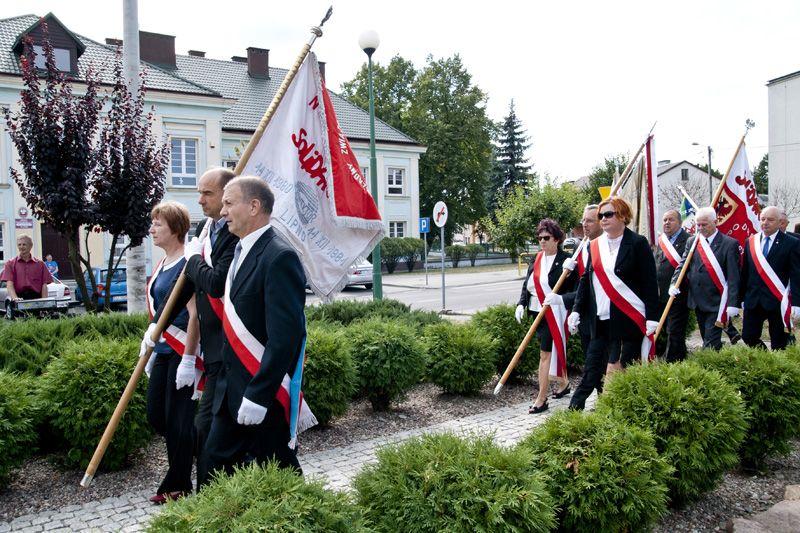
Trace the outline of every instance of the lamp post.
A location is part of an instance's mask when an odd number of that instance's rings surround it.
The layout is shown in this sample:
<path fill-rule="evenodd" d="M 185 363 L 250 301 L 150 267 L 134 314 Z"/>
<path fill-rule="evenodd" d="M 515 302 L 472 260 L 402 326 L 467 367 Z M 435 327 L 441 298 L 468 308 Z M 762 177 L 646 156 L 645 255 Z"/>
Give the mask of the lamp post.
<path fill-rule="evenodd" d="M 368 87 L 370 130 L 370 177 L 371 189 L 376 205 L 379 209 L 378 194 L 377 164 L 375 142 L 375 125 L 373 83 L 372 55 L 376 50 L 380 42 L 378 34 L 373 30 L 368 30 L 363 32 L 359 38 L 359 46 L 368 55 Z M 372 251 L 373 267 L 373 300 L 382 300 L 382 280 L 380 246 L 378 243 Z"/>
<path fill-rule="evenodd" d="M 711 165 L 712 157 L 712 150 L 711 146 L 707 146 L 708 158 L 708 168 L 707 170 L 709 186 L 709 202 L 713 202 L 714 190 L 712 176 L 712 169 Z M 699 143 L 693 141 L 692 146 L 703 146 Z"/>

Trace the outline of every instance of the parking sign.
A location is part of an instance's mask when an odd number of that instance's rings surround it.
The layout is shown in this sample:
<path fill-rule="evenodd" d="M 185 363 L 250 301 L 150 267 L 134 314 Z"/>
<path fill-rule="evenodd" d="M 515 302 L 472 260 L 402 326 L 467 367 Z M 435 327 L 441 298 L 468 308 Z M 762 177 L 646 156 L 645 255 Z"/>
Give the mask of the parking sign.
<path fill-rule="evenodd" d="M 419 233 L 426 234 L 430 232 L 430 217 L 420 217 L 419 220 Z"/>

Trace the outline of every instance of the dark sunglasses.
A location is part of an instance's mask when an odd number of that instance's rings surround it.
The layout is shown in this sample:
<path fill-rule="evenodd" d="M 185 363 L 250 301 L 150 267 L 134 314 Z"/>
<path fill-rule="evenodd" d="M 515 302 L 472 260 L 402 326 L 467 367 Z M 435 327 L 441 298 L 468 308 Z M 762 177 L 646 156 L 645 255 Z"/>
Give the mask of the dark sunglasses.
<path fill-rule="evenodd" d="M 612 219 L 616 213 L 615 211 L 604 211 L 606 212 L 602 212 L 598 213 L 598 220 L 601 220 L 605 218 Z"/>
<path fill-rule="evenodd" d="M 543 236 L 539 236 L 538 239 L 541 242 L 546 242 L 550 240 L 551 238 L 551 236 L 547 235 Z"/>

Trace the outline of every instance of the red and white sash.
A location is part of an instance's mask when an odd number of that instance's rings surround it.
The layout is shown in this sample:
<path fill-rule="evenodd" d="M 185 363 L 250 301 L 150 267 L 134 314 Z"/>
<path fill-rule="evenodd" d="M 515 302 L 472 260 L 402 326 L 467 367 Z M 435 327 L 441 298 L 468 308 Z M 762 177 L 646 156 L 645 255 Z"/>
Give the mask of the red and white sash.
<path fill-rule="evenodd" d="M 567 312 L 565 306 L 549 306 L 545 314 L 548 328 L 553 339 L 549 374 L 555 376 L 565 378 L 567 374 L 566 369 L 566 355 L 568 335 L 568 329 L 566 325 Z M 541 304 L 547 294 L 552 292 L 545 272 L 542 277 L 542 259 L 545 253 L 541 250 L 536 256 L 532 275 L 537 298 Z"/>
<path fill-rule="evenodd" d="M 789 283 L 785 287 L 780 279 L 768 262 L 762 251 L 762 233 L 760 232 L 749 237 L 748 244 L 750 248 L 751 256 L 757 271 L 762 280 L 772 294 L 780 303 L 781 315 L 786 328 L 792 328 L 791 317 L 791 308 L 792 306 Z"/>
<path fill-rule="evenodd" d="M 202 256 L 207 265 L 213 268 L 211 254 L 212 256 L 212 246 L 211 239 L 209 235 L 210 229 L 216 223 L 213 218 L 209 217 L 199 238 L 203 240 L 203 245 Z M 208 299 L 211 307 L 214 312 L 221 321 L 223 318 L 223 302 L 222 298 L 215 298 L 207 294 Z"/>
<path fill-rule="evenodd" d="M 645 363 L 655 358 L 655 345 L 653 335 L 646 335 L 646 310 L 644 302 L 614 273 L 615 261 L 611 256 L 609 247 L 607 234 L 603 233 L 600 237 L 593 240 L 590 244 L 593 270 L 602 289 L 611 302 L 636 324 L 644 336 L 642 340 L 641 353 L 641 361 Z"/>
<path fill-rule="evenodd" d="M 187 332 L 170 323 L 162 334 L 164 341 L 177 353 L 183 356 L 188 335 Z M 192 399 L 198 399 L 204 389 L 205 382 L 204 367 L 201 346 L 198 344 L 195 362 L 195 372 L 194 391 Z M 163 269 L 165 258 L 157 264 L 146 287 L 146 299 L 150 320 L 152 321 L 155 315 L 156 311 L 151 295 L 152 288 L 156 279 Z M 152 354 L 147 366 L 152 367 L 153 358 Z"/>
<path fill-rule="evenodd" d="M 235 354 L 252 377 L 258 372 L 265 347 L 258 339 L 247 330 L 230 298 L 230 293 L 234 276 L 232 268 L 228 273 L 223 300 L 223 330 Z M 296 433 L 298 434 L 317 424 L 317 419 L 305 401 L 301 391 L 296 422 Z M 291 403 L 290 392 L 291 378 L 287 373 L 283 378 L 275 399 L 283 406 L 287 423 L 291 424 Z M 289 446 L 294 447 L 296 440 L 296 435 L 292 435 Z"/>
<path fill-rule="evenodd" d="M 728 294 L 728 286 L 726 278 L 718 261 L 712 250 L 708 241 L 702 234 L 698 233 L 696 238 L 699 239 L 699 245 L 696 249 L 713 283 L 720 294 L 720 302 L 716 321 L 724 325 L 728 322 L 727 310 Z"/>
<path fill-rule="evenodd" d="M 578 271 L 579 277 L 582 277 L 585 272 L 588 265 L 589 254 L 588 251 L 588 246 L 584 245 L 581 250 L 577 264 Z"/>
<path fill-rule="evenodd" d="M 666 234 L 662 233 L 658 240 L 658 244 L 664 255 L 673 267 L 673 268 L 677 268 L 681 261 L 681 256 L 670 241 Z"/>

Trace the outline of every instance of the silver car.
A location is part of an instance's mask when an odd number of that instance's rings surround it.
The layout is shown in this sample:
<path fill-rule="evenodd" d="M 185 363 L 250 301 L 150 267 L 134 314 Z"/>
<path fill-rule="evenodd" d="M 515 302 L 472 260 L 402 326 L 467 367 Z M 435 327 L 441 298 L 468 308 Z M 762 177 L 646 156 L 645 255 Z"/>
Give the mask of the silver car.
<path fill-rule="evenodd" d="M 372 289 L 373 285 L 373 265 L 366 260 L 362 258 L 351 265 L 348 271 L 348 282 L 347 286 L 363 285 L 368 290 Z"/>

